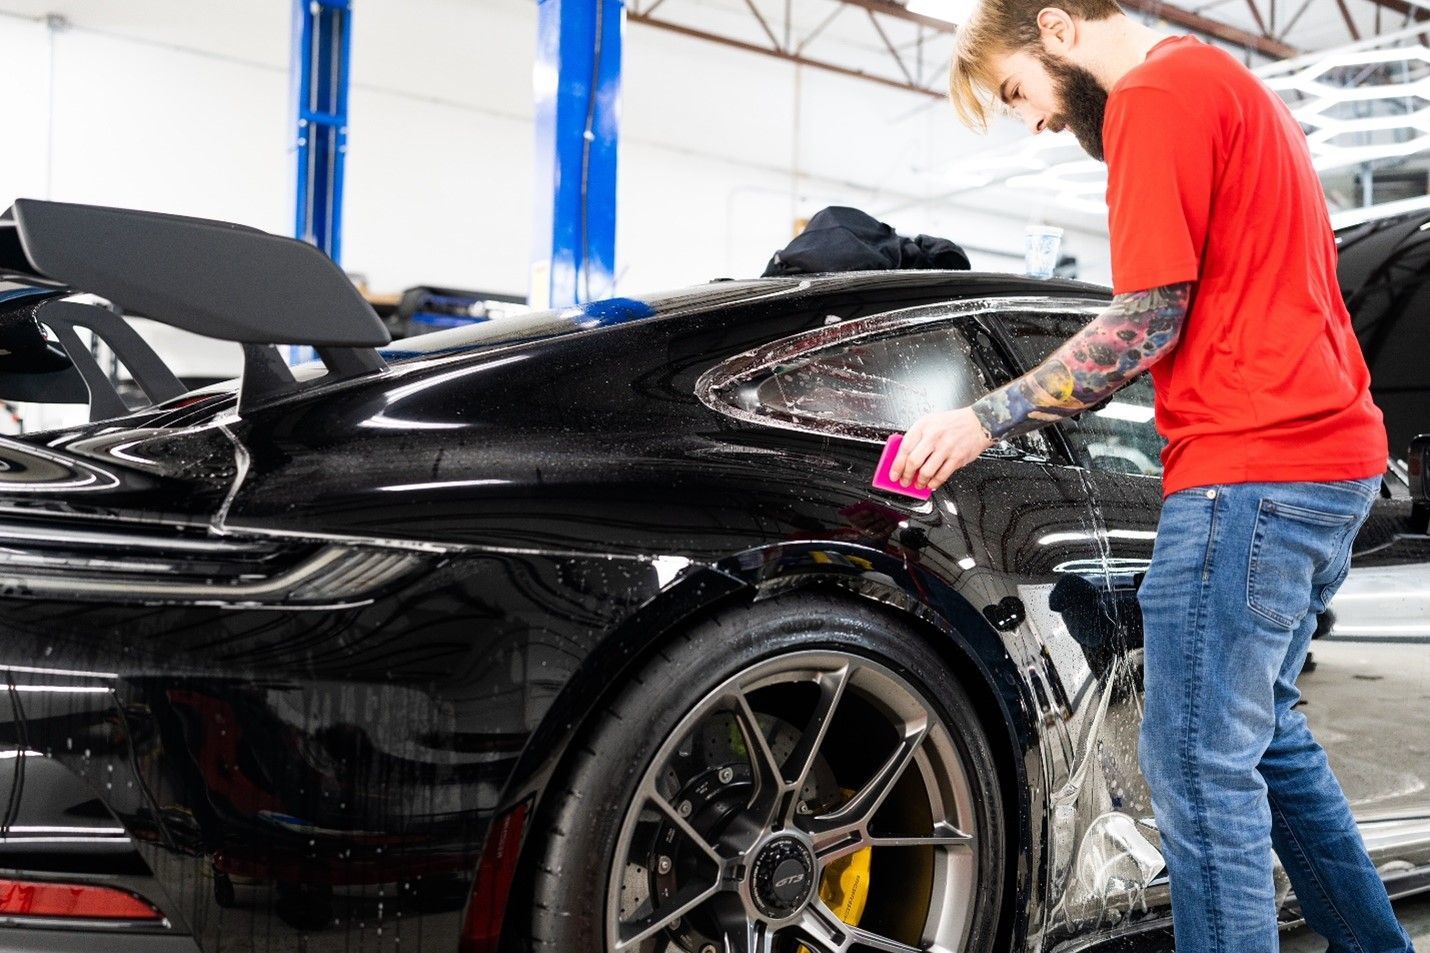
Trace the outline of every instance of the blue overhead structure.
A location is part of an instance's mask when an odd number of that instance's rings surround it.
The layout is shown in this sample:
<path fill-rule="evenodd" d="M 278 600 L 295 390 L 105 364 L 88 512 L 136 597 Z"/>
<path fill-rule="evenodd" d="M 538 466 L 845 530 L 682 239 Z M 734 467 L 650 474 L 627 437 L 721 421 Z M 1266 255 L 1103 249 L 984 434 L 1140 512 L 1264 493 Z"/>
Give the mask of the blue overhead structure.
<path fill-rule="evenodd" d="M 530 295 L 532 305 L 558 307 L 608 297 L 613 293 L 616 213 L 616 174 L 624 0 L 539 0 L 535 82 L 536 120 L 534 247 Z"/>
<path fill-rule="evenodd" d="M 296 138 L 297 174 L 295 236 L 316 245 L 335 261 L 341 261 L 342 200 L 348 117 L 351 0 L 295 0 L 292 68 L 296 105 Z"/>

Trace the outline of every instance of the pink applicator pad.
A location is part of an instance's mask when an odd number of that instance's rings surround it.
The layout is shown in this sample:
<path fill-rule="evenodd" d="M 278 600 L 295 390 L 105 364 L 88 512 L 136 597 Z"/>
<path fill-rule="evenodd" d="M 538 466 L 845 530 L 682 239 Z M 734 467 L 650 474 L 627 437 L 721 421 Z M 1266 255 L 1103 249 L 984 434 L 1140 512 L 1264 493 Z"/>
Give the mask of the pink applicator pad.
<path fill-rule="evenodd" d="M 928 488 L 918 489 L 912 484 L 905 486 L 891 479 L 890 470 L 900 447 L 903 435 L 896 433 L 889 437 L 878 464 L 872 484 L 875 488 L 923 500 L 930 498 L 933 492 Z"/>

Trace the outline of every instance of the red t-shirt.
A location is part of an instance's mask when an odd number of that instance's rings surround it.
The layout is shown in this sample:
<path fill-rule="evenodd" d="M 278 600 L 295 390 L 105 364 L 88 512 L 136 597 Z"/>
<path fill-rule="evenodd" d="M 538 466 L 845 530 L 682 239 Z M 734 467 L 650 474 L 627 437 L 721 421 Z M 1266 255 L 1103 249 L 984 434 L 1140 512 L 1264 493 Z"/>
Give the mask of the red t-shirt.
<path fill-rule="evenodd" d="M 1337 285 L 1336 250 L 1323 191 L 1301 129 L 1285 104 L 1230 55 L 1191 36 L 1162 41 L 1111 89 L 1102 132 L 1109 177 L 1107 194 L 1115 294 L 1195 281 L 1192 304 L 1176 348 L 1151 368 L 1156 395 L 1156 426 L 1169 443 L 1163 452 L 1163 493 L 1215 483 L 1344 480 L 1384 473 L 1388 455 L 1382 415 L 1370 398 L 1368 371 Z"/>

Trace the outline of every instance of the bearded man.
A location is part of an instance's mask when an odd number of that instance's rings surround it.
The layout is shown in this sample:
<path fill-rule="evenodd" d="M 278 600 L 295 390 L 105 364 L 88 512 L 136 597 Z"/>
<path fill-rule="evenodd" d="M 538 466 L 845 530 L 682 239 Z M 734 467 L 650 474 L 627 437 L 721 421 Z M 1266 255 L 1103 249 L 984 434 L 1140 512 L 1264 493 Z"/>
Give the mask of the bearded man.
<path fill-rule="evenodd" d="M 982 129 L 1000 100 L 1034 132 L 1070 130 L 1093 157 L 1106 162 L 1114 297 L 1111 307 L 1029 373 L 967 407 L 928 415 L 908 430 L 891 473 L 897 481 L 935 488 L 994 443 L 1093 408 L 1143 370 L 1154 376 L 1157 427 L 1165 439 L 1162 513 L 1151 565 L 1138 594 L 1144 620 L 1144 715 L 1138 746 L 1170 878 L 1178 953 L 1275 953 L 1279 949 L 1272 848 L 1288 873 L 1307 923 L 1328 940 L 1331 953 L 1413 953 L 1326 758 L 1299 710 L 1296 684 L 1316 621 L 1347 573 L 1352 542 L 1380 486 L 1387 459 L 1386 434 L 1335 275 L 1336 253 L 1325 200 L 1300 127 L 1285 105 L 1229 54 L 1191 37 L 1168 37 L 1127 18 L 1113 0 L 984 0 L 959 31 L 950 84 L 954 104 L 968 125 Z"/>

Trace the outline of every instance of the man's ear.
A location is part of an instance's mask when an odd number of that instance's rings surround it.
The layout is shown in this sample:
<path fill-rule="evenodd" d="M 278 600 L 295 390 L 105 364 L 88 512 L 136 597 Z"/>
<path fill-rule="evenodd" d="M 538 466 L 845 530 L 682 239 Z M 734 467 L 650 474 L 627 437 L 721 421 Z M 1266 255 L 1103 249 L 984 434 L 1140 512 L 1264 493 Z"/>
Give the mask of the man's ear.
<path fill-rule="evenodd" d="M 1044 7 L 1037 15 L 1036 21 L 1039 28 L 1040 38 L 1045 52 L 1064 58 L 1075 42 L 1077 33 L 1075 20 L 1066 11 L 1056 7 Z"/>

